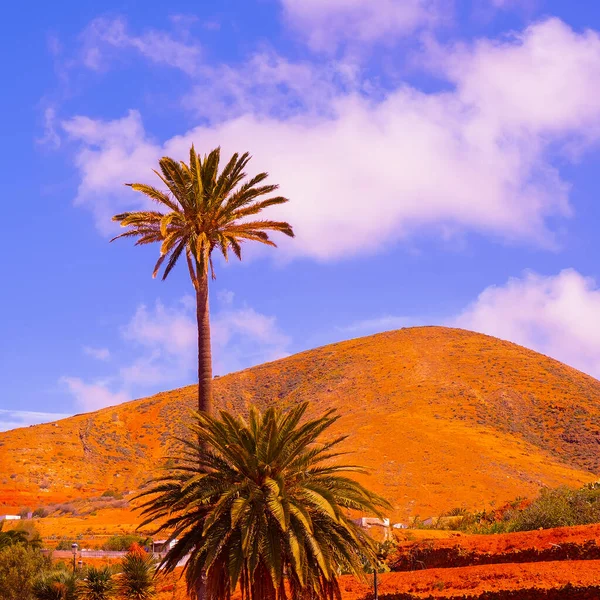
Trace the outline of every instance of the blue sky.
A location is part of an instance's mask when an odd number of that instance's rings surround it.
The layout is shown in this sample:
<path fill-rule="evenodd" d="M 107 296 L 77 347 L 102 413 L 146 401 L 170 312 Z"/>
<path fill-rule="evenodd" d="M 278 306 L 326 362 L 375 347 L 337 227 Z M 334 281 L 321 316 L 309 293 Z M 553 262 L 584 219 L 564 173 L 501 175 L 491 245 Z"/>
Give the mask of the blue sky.
<path fill-rule="evenodd" d="M 192 141 L 201 152 L 221 144 L 224 154 L 248 150 L 254 155 L 250 171 L 267 170 L 291 201 L 275 213 L 293 223 L 298 236 L 274 249 L 248 249 L 244 264 L 217 264 L 217 279 L 212 289 L 215 371 L 221 374 L 334 341 L 410 325 L 443 324 L 483 331 L 533 348 L 600 377 L 600 291 L 597 184 L 600 157 L 600 6 L 591 1 L 573 3 L 545 0 L 272 0 L 157 3 L 121 2 L 12 5 L 5 10 L 1 40 L 4 92 L 0 97 L 5 208 L 3 292 L 0 297 L 0 430 L 90 410 L 193 382 L 195 354 L 191 286 L 182 267 L 164 283 L 150 278 L 158 249 L 107 243 L 114 231 L 110 215 L 140 205 L 140 198 L 122 184 L 127 181 L 153 181 L 152 169 L 163 154 L 183 159 Z"/>

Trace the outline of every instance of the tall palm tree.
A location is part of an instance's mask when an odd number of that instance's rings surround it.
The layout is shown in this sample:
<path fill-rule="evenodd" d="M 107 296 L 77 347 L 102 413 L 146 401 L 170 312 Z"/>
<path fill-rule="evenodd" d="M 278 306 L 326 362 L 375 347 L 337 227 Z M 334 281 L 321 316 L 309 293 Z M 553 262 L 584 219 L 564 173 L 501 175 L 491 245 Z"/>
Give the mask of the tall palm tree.
<path fill-rule="evenodd" d="M 177 468 L 168 472 L 137 497 L 144 499 L 140 506 L 145 519 L 141 527 L 158 521 L 155 533 L 167 530 L 175 543 L 159 566 L 169 572 L 190 555 L 184 568 L 189 592 L 210 600 L 227 600 L 239 584 L 243 600 L 280 600 L 288 597 L 329 599 L 340 596 L 337 577 L 341 571 L 364 577 L 364 560 L 372 564 L 376 559 L 376 545 L 349 517 L 348 512 L 378 514 L 381 507 L 390 507 L 387 502 L 347 475 L 352 472 L 364 472 L 359 466 L 341 464 L 336 460 L 341 454 L 336 447 L 346 436 L 322 442 L 318 438 L 339 418 L 331 411 L 319 418 L 302 421 L 308 405 L 304 403 L 286 412 L 271 407 L 262 414 L 253 407 L 248 421 L 221 410 L 219 417 L 196 412 L 192 438 L 179 440 L 184 446 Z"/>
<path fill-rule="evenodd" d="M 162 279 L 166 278 L 181 257 L 185 257 L 196 295 L 198 334 L 198 407 L 200 411 L 212 412 L 212 357 L 211 353 L 208 286 L 209 274 L 214 278 L 212 251 L 218 249 L 227 261 L 230 251 L 241 261 L 243 242 L 252 241 L 276 247 L 268 233 L 275 230 L 293 238 L 293 228 L 286 222 L 267 220 L 248 220 L 268 207 L 289 201 L 281 196 L 267 197 L 278 189 L 277 185 L 263 183 L 269 174 L 260 173 L 246 181 L 245 168 L 251 157 L 248 153 L 233 155 L 219 173 L 220 153 L 219 147 L 203 157 L 199 156 L 192 145 L 188 164 L 164 156 L 159 162 L 160 172 L 155 171 L 166 189 L 160 190 L 152 186 L 140 183 L 127 184 L 157 203 L 163 211 L 136 211 L 114 215 L 113 220 L 128 228 L 127 232 L 113 238 L 130 237 L 137 238 L 136 245 L 160 243 L 160 255 L 154 269 L 154 278 L 165 263 Z"/>

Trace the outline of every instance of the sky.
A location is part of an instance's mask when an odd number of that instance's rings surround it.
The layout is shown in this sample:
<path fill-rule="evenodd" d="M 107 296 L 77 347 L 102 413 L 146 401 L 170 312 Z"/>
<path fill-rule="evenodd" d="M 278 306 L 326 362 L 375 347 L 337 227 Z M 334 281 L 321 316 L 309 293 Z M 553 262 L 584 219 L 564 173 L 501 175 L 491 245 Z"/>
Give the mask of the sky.
<path fill-rule="evenodd" d="M 182 265 L 164 282 L 150 277 L 159 248 L 135 248 L 125 240 L 108 244 L 117 232 L 110 216 L 145 204 L 124 182 L 158 183 L 152 171 L 161 155 L 184 160 L 192 142 L 201 154 L 221 145 L 223 156 L 250 151 L 249 174 L 266 171 L 290 202 L 269 212 L 271 218 L 286 218 L 296 230 L 295 239 L 277 239 L 278 249 L 246 247 L 244 263 L 217 261 L 211 299 L 215 374 L 224 374 L 328 343 L 397 328 L 430 324 L 463 327 L 515 341 L 600 378 L 600 302 L 598 173 L 600 169 L 600 4 L 593 0 L 338 0 L 106 1 L 97 4 L 65 0 L 59 3 L 13 3 L 3 11 L 0 111 L 4 259 L 0 299 L 0 431 L 89 411 L 194 382 L 196 357 L 193 289 Z"/>

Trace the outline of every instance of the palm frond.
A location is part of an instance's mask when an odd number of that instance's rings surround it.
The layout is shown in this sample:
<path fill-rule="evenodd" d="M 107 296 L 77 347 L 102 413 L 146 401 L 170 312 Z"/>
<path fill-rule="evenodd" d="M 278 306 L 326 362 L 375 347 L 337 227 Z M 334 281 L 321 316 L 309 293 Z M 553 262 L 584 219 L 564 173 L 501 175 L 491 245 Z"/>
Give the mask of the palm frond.
<path fill-rule="evenodd" d="M 162 190 L 146 183 L 131 183 L 125 184 L 169 210 L 165 212 L 146 210 L 126 212 L 115 215 L 112 219 L 128 230 L 110 239 L 136 238 L 135 246 L 161 242 L 160 255 L 153 271 L 153 278 L 166 263 L 163 279 L 169 274 L 184 251 L 191 279 L 197 290 L 202 277 L 215 276 L 212 254 L 217 247 L 227 261 L 230 249 L 241 261 L 241 243 L 252 241 L 275 247 L 267 232 L 274 231 L 293 237 L 292 227 L 287 222 L 267 220 L 247 222 L 243 220 L 258 214 L 269 207 L 288 202 L 286 198 L 279 196 L 257 200 L 279 189 L 275 184 L 263 184 L 268 175 L 262 172 L 246 180 L 245 169 L 251 158 L 248 152 L 241 154 L 235 153 L 219 172 L 221 153 L 219 147 L 201 158 L 192 144 L 189 154 L 189 164 L 166 157 L 159 159 L 159 169 L 154 171 L 166 189 Z"/>

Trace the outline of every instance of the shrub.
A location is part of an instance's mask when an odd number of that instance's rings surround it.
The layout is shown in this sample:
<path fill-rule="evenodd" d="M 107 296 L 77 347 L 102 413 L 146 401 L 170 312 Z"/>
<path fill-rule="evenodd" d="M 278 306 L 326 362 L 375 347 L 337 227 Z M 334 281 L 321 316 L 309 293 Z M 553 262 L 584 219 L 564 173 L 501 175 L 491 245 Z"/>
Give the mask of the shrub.
<path fill-rule="evenodd" d="M 60 540 L 55 549 L 58 551 L 71 551 L 72 547 L 72 544 L 75 543 L 75 540 L 64 539 Z"/>
<path fill-rule="evenodd" d="M 433 527 L 445 529 L 455 529 L 469 533 L 484 534 L 501 533 L 590 524 L 600 522 L 600 482 L 596 482 L 575 490 L 565 486 L 556 489 L 542 488 L 538 497 L 529 503 L 523 498 L 518 498 L 501 509 L 471 513 L 461 510 L 462 515 L 450 518 L 442 517 Z M 421 524 L 416 517 L 413 526 L 417 527 Z M 445 514 L 460 512 L 456 509 Z"/>
<path fill-rule="evenodd" d="M 33 581 L 33 595 L 36 600 L 76 600 L 76 578 L 75 574 L 69 571 L 61 569 L 42 573 Z"/>
<path fill-rule="evenodd" d="M 54 507 L 56 511 L 60 512 L 62 514 L 73 514 L 71 515 L 76 516 L 79 514 L 77 509 L 73 504 L 67 503 L 63 503 L 65 504 L 59 504 Z"/>
<path fill-rule="evenodd" d="M 19 521 L 12 531 L 22 534 L 25 540 L 25 544 L 38 549 L 42 547 L 42 539 L 39 531 L 31 521 Z"/>
<path fill-rule="evenodd" d="M 151 541 L 149 538 L 145 538 L 135 535 L 114 535 L 107 540 L 102 546 L 103 550 L 112 551 L 129 551 L 131 547 L 135 544 L 142 546 L 150 545 Z"/>
<path fill-rule="evenodd" d="M 587 486 L 579 490 L 563 487 L 552 489 L 545 488 L 541 490 L 539 497 L 531 503 L 531 505 L 516 514 L 510 526 L 510 531 L 521 531 L 588 524 L 600 521 L 600 489 L 593 487 Z"/>
<path fill-rule="evenodd" d="M 101 496 L 101 498 L 108 498 L 121 499 L 123 498 L 123 494 L 119 492 L 112 490 L 106 490 Z"/>
<path fill-rule="evenodd" d="M 0 551 L 0 590 L 2 600 L 33 600 L 33 586 L 35 578 L 41 573 L 51 568 L 51 562 L 49 558 L 42 555 L 38 550 L 18 544 Z"/>

